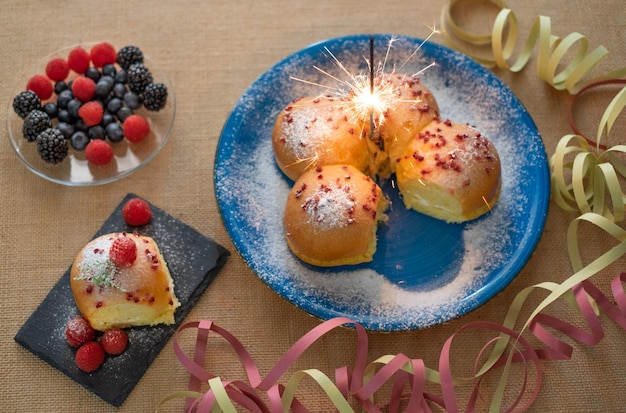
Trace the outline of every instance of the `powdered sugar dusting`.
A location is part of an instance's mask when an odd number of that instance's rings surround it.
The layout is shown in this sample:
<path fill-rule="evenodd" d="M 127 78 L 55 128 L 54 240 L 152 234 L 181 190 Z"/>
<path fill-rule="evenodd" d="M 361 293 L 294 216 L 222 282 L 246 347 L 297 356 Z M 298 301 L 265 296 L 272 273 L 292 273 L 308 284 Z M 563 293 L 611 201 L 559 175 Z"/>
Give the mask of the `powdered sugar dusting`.
<path fill-rule="evenodd" d="M 313 194 L 305 199 L 302 208 L 307 212 L 307 223 L 318 226 L 321 229 L 326 230 L 334 228 L 340 228 L 350 224 L 350 217 L 349 213 L 354 209 L 356 202 L 353 194 L 354 188 L 349 184 L 344 184 L 340 185 L 334 182 L 318 186 Z"/>
<path fill-rule="evenodd" d="M 285 242 L 282 223 L 284 205 L 292 183 L 283 176 L 275 164 L 271 142 L 271 131 L 276 117 L 285 105 L 298 96 L 325 92 L 317 87 L 291 80 L 289 76 L 335 86 L 334 82 L 313 69 L 314 65 L 341 76 L 333 61 L 326 56 L 322 46 L 314 46 L 287 59 L 268 71 L 244 94 L 224 129 L 218 150 L 215 173 L 216 193 L 227 229 L 242 256 L 258 276 L 282 296 L 309 312 L 323 318 L 345 315 L 373 330 L 402 330 L 428 327 L 462 315 L 482 304 L 507 285 L 521 268 L 534 248 L 542 228 L 547 208 L 547 176 L 545 152 L 534 125 L 515 97 L 492 76 L 464 57 L 444 48 L 426 45 L 421 56 L 402 69 L 408 74 L 416 73 L 436 59 L 438 65 L 425 73 L 422 80 L 431 90 L 438 102 L 442 117 L 475 126 L 494 143 L 501 159 L 503 180 L 500 199 L 491 212 L 476 221 L 461 225 L 446 225 L 420 216 L 412 211 L 406 211 L 392 185 L 386 185 L 387 196 L 394 197 L 388 226 L 379 229 L 379 247 L 372 263 L 360 266 L 319 269 L 305 265 L 291 254 Z M 326 45 L 348 69 L 357 73 L 367 69 L 363 57 L 368 41 L 367 35 L 330 41 Z M 388 69 L 401 64 L 421 41 L 414 39 L 399 39 L 389 53 Z M 389 37 L 377 36 L 376 40 L 380 48 Z M 427 240 L 434 232 L 443 245 Z"/>
<path fill-rule="evenodd" d="M 322 152 L 323 146 L 327 138 L 333 134 L 332 122 L 325 119 L 319 119 L 317 111 L 313 108 L 309 107 L 305 107 L 290 113 L 290 122 L 284 122 L 283 125 L 285 135 L 290 137 L 285 143 L 291 152 L 299 159 L 308 159 L 315 156 L 315 154 Z"/>
<path fill-rule="evenodd" d="M 113 239 L 109 237 L 100 237 L 90 242 L 86 247 L 85 247 L 82 258 L 79 264 L 78 263 L 79 267 L 83 267 L 93 265 L 98 263 L 102 261 L 107 258 L 113 241 Z"/>

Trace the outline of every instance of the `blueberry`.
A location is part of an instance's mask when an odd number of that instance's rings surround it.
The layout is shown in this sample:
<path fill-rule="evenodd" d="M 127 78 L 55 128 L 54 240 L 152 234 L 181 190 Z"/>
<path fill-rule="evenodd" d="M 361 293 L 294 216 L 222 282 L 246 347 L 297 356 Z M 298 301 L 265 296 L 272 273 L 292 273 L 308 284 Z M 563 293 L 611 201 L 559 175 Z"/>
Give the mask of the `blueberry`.
<path fill-rule="evenodd" d="M 50 118 L 56 118 L 58 115 L 58 108 L 56 104 L 52 102 L 49 102 L 45 104 L 43 108 L 44 112 L 46 112 Z"/>
<path fill-rule="evenodd" d="M 131 109 L 136 109 L 140 107 L 142 103 L 141 99 L 136 93 L 132 92 L 128 92 L 124 97 L 124 103 Z"/>
<path fill-rule="evenodd" d="M 103 115 L 101 123 L 100 122 L 101 126 L 105 127 L 110 123 L 114 121 L 114 117 L 111 113 L 105 112 Z"/>
<path fill-rule="evenodd" d="M 60 109 L 58 112 L 58 118 L 59 122 L 61 122 L 68 123 L 68 124 L 72 123 L 74 119 L 69 113 L 66 109 Z"/>
<path fill-rule="evenodd" d="M 116 83 L 113 87 L 113 95 L 118 98 L 121 99 L 124 97 L 127 92 L 126 86 L 124 84 L 120 83 Z"/>
<path fill-rule="evenodd" d="M 61 80 L 61 81 L 56 82 L 54 86 L 54 93 L 58 95 L 63 91 L 68 89 L 69 86 L 68 85 L 65 81 Z"/>
<path fill-rule="evenodd" d="M 98 98 L 103 99 L 110 94 L 113 87 L 114 82 L 112 78 L 108 76 L 104 76 L 96 83 L 95 94 Z"/>
<path fill-rule="evenodd" d="M 126 70 L 124 69 L 122 69 L 116 73 L 115 77 L 115 81 L 119 83 L 127 83 L 128 79 L 128 75 Z"/>
<path fill-rule="evenodd" d="M 99 79 L 101 75 L 98 69 L 92 66 L 88 68 L 87 68 L 84 74 L 86 78 L 87 77 L 91 79 L 96 83 Z"/>
<path fill-rule="evenodd" d="M 82 119 L 77 119 L 74 124 L 74 127 L 76 129 L 74 130 L 87 132 L 89 128 Z"/>
<path fill-rule="evenodd" d="M 67 109 L 69 103 L 74 97 L 72 92 L 71 89 L 65 89 L 58 94 L 57 99 L 57 106 L 62 109 Z"/>
<path fill-rule="evenodd" d="M 73 148 L 80 151 L 84 150 L 89 142 L 89 138 L 85 132 L 81 131 L 76 131 L 71 135 L 70 139 L 70 143 Z"/>
<path fill-rule="evenodd" d="M 107 125 L 106 130 L 106 134 L 108 137 L 110 141 L 115 143 L 120 142 L 124 139 L 124 135 L 122 127 L 117 123 L 116 122 L 112 122 Z"/>
<path fill-rule="evenodd" d="M 65 122 L 59 122 L 56 127 L 63 135 L 66 139 L 70 139 L 72 135 L 74 132 L 74 128 L 72 124 Z"/>
<path fill-rule="evenodd" d="M 114 77 L 115 76 L 117 71 L 115 65 L 111 64 L 107 64 L 102 67 L 102 74 L 105 75 L 112 77 Z"/>
<path fill-rule="evenodd" d="M 124 122 L 129 116 L 133 114 L 133 110 L 125 106 L 118 110 L 117 115 L 118 119 L 122 122 Z"/>
<path fill-rule="evenodd" d="M 111 85 L 114 85 L 116 83 L 114 75 L 103 75 L 100 80 L 104 80 L 111 83 Z"/>
<path fill-rule="evenodd" d="M 67 110 L 71 116 L 75 118 L 79 118 L 79 116 L 78 112 L 82 104 L 79 99 L 72 99 L 68 104 L 67 106 Z"/>
<path fill-rule="evenodd" d="M 111 95 L 107 95 L 107 96 L 103 98 L 99 98 L 98 101 L 103 108 L 105 110 L 110 101 L 113 97 Z"/>
<path fill-rule="evenodd" d="M 90 127 L 87 134 L 90 139 L 97 139 L 104 140 L 106 136 L 105 135 L 105 130 L 102 126 L 98 125 L 97 125 Z"/>
<path fill-rule="evenodd" d="M 123 104 L 122 100 L 120 98 L 114 97 L 108 103 L 106 107 L 106 108 L 110 113 L 115 114 L 122 108 Z"/>

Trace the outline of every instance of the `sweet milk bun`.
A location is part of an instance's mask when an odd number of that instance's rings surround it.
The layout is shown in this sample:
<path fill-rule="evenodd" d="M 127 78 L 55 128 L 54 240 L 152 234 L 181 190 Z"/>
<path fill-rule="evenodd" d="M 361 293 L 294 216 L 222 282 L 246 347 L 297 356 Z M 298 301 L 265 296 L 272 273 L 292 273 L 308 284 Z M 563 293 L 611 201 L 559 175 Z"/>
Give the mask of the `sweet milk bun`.
<path fill-rule="evenodd" d="M 94 329 L 104 331 L 114 327 L 121 328 L 125 327 L 174 323 L 174 312 L 180 304 L 175 296 L 173 282 L 166 263 L 153 238 L 136 234 L 112 233 L 98 237 L 87 244 L 76 257 L 71 270 L 70 279 L 71 288 L 78 308 L 83 316 L 88 320 Z M 121 268 L 112 263 L 108 256 L 114 239 L 121 236 L 126 236 L 134 241 L 137 248 L 136 258 L 130 266 Z"/>
<path fill-rule="evenodd" d="M 411 140 L 403 155 L 398 159 L 396 167 L 397 183 L 406 207 L 436 218 L 453 223 L 463 222 L 477 218 L 487 212 L 498 200 L 501 184 L 501 165 L 495 146 L 477 130 L 470 126 L 449 121 L 436 120 L 432 122 Z"/>
<path fill-rule="evenodd" d="M 362 139 L 363 127 L 343 101 L 329 96 L 301 97 L 287 105 L 277 117 L 272 134 L 272 141 L 276 162 L 285 175 L 294 181 L 304 172 L 319 166 L 334 164 L 345 164 L 352 165 L 361 171 L 366 173 L 369 166 L 369 157 L 366 139 Z"/>
<path fill-rule="evenodd" d="M 304 262 L 317 266 L 333 266 L 355 264 L 371 261 L 376 249 L 376 233 L 379 222 L 386 220 L 385 210 L 388 203 L 375 181 L 351 165 L 326 165 L 306 172 L 297 180 L 288 196 L 284 213 L 284 225 L 287 243 L 292 252 Z"/>
<path fill-rule="evenodd" d="M 387 177 L 395 171 L 396 161 L 403 154 L 406 147 L 412 138 L 427 125 L 439 116 L 439 109 L 436 99 L 428 88 L 422 83 L 418 77 L 394 72 L 377 78 L 378 86 L 386 94 L 390 93 L 393 97 L 393 104 L 389 106 L 383 115 L 378 130 L 383 140 L 383 155 L 375 152 L 378 175 L 382 177 Z M 388 162 L 383 161 L 383 157 L 388 157 Z"/>

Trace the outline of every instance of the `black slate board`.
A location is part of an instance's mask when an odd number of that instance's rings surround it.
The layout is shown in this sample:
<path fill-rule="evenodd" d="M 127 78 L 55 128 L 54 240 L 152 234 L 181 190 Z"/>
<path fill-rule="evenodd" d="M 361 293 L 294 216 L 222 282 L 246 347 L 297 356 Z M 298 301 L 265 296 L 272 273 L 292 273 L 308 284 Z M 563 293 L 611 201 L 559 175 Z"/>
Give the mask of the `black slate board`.
<path fill-rule="evenodd" d="M 225 248 L 151 204 L 153 215 L 151 223 L 137 228 L 128 226 L 123 220 L 121 209 L 125 202 L 136 195 L 128 194 L 98 231 L 93 238 L 112 232 L 137 232 L 155 239 L 168 266 L 175 284 L 175 292 L 182 305 L 175 312 L 176 325 L 131 328 L 127 329 L 129 341 L 126 351 L 118 356 L 107 356 L 104 365 L 92 373 L 84 373 L 76 367 L 74 360 L 75 349 L 67 344 L 64 333 L 68 321 L 79 314 L 71 290 L 69 280 L 71 265 L 15 336 L 17 342 L 36 355 L 109 403 L 117 407 L 121 406 L 140 379 L 222 267 L 230 254 Z M 72 263 L 75 257 L 69 257 Z"/>

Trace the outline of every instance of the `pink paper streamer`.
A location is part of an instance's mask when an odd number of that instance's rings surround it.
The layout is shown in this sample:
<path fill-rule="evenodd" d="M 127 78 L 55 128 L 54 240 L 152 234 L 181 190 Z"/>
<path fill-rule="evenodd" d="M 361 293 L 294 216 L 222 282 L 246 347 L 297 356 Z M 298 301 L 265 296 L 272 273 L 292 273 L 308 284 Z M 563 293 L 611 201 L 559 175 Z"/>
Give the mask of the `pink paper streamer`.
<path fill-rule="evenodd" d="M 479 375 L 481 360 L 497 340 L 509 338 L 511 350 L 503 353 L 488 371 L 494 374 L 515 363 L 523 366 L 523 378 L 520 389 L 506 408 L 508 412 L 524 411 L 532 405 L 538 395 L 542 382 L 542 361 L 571 359 L 574 348 L 566 339 L 590 346 L 597 345 L 604 336 L 603 328 L 589 298 L 619 326 L 626 329 L 626 272 L 615 277 L 611 284 L 611 291 L 615 304 L 590 281 L 584 281 L 572 289 L 585 328 L 580 328 L 542 311 L 531 321 L 528 330 L 546 346 L 534 348 L 520 333 L 496 323 L 482 321 L 465 324 L 445 341 L 440 354 L 439 373 L 441 394 L 432 394 L 425 391 L 427 374 L 423 360 L 411 358 L 403 354 L 394 355 L 376 371 L 369 380 L 365 380 L 369 347 L 367 331 L 361 326 L 348 318 L 334 318 L 319 324 L 290 347 L 263 378 L 253 359 L 240 341 L 226 330 L 207 320 L 190 322 L 181 326 L 174 337 L 173 345 L 176 356 L 190 374 L 189 389 L 200 394 L 198 398 L 187 399 L 185 412 L 209 412 L 218 400 L 212 390 L 202 391 L 202 384 L 216 376 L 204 368 L 209 334 L 216 334 L 228 342 L 236 353 L 246 372 L 246 379 L 221 381 L 230 400 L 246 411 L 257 413 L 283 413 L 281 398 L 286 388 L 278 382 L 298 358 L 318 340 L 338 327 L 347 325 L 354 326 L 357 344 L 356 356 L 351 366 L 345 365 L 335 369 L 334 383 L 345 399 L 367 412 L 410 412 L 429 412 L 432 406 L 438 406 L 449 412 L 460 412 L 457 390 L 451 364 L 453 343 L 461 333 L 474 329 L 489 330 L 496 335 L 485 344 L 476 356 L 473 384 L 464 411 L 475 412 L 481 399 L 480 384 L 483 376 Z M 196 329 L 196 340 L 193 359 L 187 356 L 178 344 L 178 336 L 186 329 Z M 379 390 L 390 385 L 391 390 L 388 401 L 373 401 Z M 310 411 L 295 398 L 290 410 L 298 413 Z"/>

